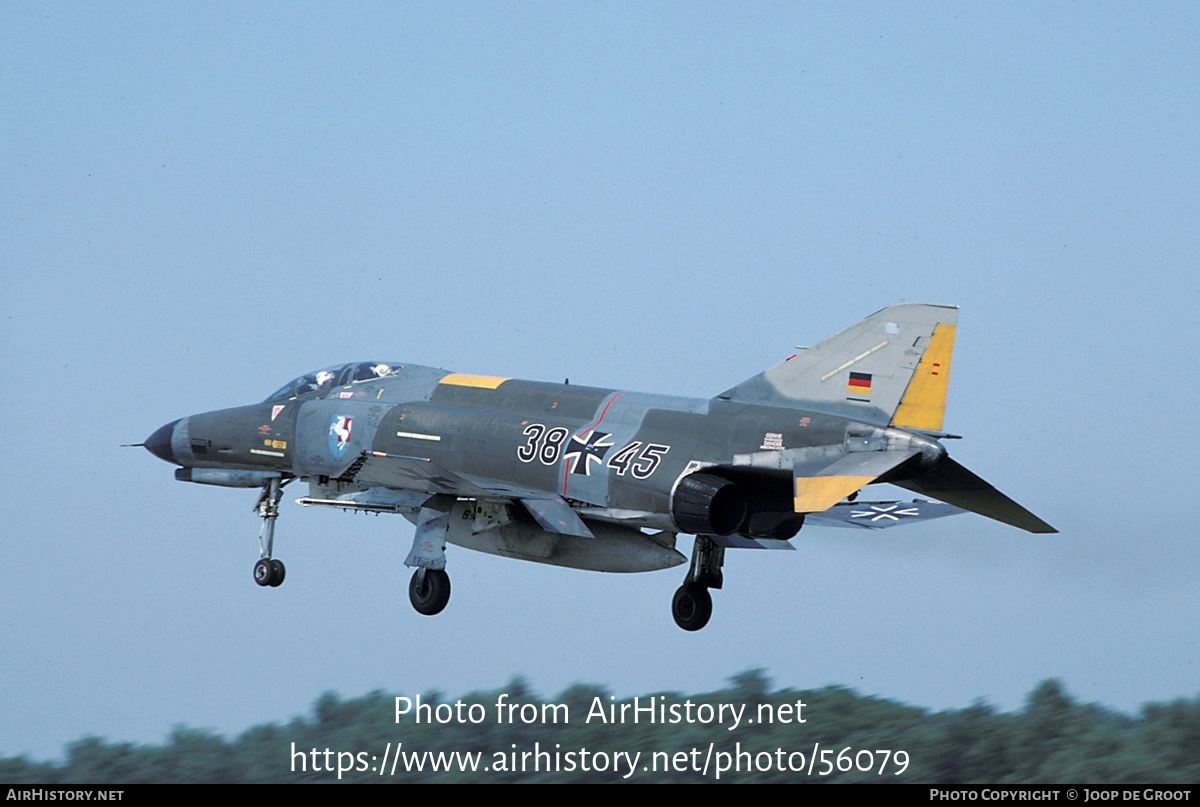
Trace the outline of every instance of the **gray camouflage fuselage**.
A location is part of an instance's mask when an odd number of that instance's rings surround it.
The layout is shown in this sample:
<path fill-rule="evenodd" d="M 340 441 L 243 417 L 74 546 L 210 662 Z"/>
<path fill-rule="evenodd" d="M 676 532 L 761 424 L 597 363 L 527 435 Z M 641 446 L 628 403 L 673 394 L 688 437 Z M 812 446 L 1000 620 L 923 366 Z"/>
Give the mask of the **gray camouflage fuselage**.
<path fill-rule="evenodd" d="M 792 468 L 796 461 L 838 456 L 881 441 L 917 446 L 929 456 L 941 456 L 940 445 L 922 436 L 831 415 L 715 399 L 696 399 L 559 384 L 469 376 L 412 365 L 402 367 L 394 376 L 315 391 L 305 396 L 194 415 L 171 424 L 170 459 L 191 469 L 271 470 L 329 485 L 400 488 L 421 492 L 505 498 L 483 481 L 474 492 L 463 485 L 474 480 L 505 480 L 516 490 L 535 490 L 565 498 L 586 518 L 679 532 L 685 531 L 671 516 L 671 495 L 682 476 L 715 467 L 735 482 L 747 480 L 749 513 L 792 516 Z M 461 384 L 463 378 L 477 384 L 481 378 L 496 387 Z M 348 423 L 339 441 L 335 427 Z M 737 531 L 752 535 L 749 523 Z"/>
<path fill-rule="evenodd" d="M 419 613 L 436 614 L 450 597 L 444 548 L 449 543 L 508 557 L 591 570 L 629 572 L 667 568 L 687 560 L 675 548 L 676 534 L 695 534 L 690 571 L 671 608 L 679 626 L 698 631 L 712 614 L 708 588 L 720 588 L 726 548 L 793 549 L 790 540 L 804 523 L 873 529 L 971 511 L 1040 534 L 1055 529 L 950 458 L 940 442 L 942 426 L 958 310 L 944 305 L 904 304 L 890 307 L 710 399 L 698 399 L 464 374 L 415 365 L 364 362 L 319 370 L 292 380 L 262 403 L 198 414 L 165 424 L 143 443 L 156 456 L 179 465 L 179 480 L 231 487 L 261 487 L 260 561 L 255 566 L 256 583 L 275 587 L 283 581 L 284 567 L 271 553 L 281 485 L 296 479 L 309 481 L 309 494 L 300 504 L 402 514 L 418 526 L 405 564 L 415 569 L 409 595 Z M 887 481 L 941 501 L 853 503 L 864 485 Z"/>

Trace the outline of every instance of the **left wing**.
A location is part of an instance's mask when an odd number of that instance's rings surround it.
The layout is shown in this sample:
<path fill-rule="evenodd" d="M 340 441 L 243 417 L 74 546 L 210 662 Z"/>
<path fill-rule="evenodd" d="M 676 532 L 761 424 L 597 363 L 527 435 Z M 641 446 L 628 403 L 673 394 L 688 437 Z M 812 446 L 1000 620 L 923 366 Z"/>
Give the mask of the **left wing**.
<path fill-rule="evenodd" d="M 556 494 L 476 475 L 452 472 L 424 458 L 369 451 L 361 455 L 361 463 L 356 461 L 352 481 L 362 487 L 379 487 L 479 499 L 498 499 L 519 501 L 538 524 L 549 533 L 592 539 L 593 533 L 566 501 Z"/>

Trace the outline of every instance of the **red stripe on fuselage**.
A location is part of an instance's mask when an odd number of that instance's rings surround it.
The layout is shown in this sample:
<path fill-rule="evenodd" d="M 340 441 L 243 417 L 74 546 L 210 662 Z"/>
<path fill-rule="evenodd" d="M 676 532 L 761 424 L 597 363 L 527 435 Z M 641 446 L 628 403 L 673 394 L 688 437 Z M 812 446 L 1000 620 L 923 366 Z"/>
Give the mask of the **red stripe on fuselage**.
<path fill-rule="evenodd" d="M 606 415 L 609 408 L 616 399 L 626 392 L 620 391 L 611 395 L 602 408 L 598 417 L 593 423 L 579 431 L 574 436 L 585 434 L 597 428 L 603 420 Z M 570 472 L 565 455 L 563 461 L 563 473 L 562 494 L 564 498 L 568 496 L 568 491 Z M 586 463 L 586 455 L 579 458 Z"/>

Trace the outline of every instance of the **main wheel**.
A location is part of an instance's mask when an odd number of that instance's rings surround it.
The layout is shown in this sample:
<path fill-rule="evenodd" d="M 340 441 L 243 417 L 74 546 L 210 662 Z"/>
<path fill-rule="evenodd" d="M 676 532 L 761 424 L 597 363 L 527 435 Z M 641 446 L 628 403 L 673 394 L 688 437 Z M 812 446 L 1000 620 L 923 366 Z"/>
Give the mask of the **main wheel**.
<path fill-rule="evenodd" d="M 441 612 L 446 606 L 450 597 L 451 589 L 448 574 L 443 570 L 424 570 L 424 582 L 420 582 L 421 569 L 417 569 L 410 580 L 409 591 L 410 601 L 415 610 L 424 615 L 435 615 Z"/>
<path fill-rule="evenodd" d="M 263 558 L 256 562 L 253 573 L 255 582 L 261 586 L 270 586 L 275 576 L 275 572 L 273 568 L 271 559 L 267 558 Z"/>
<path fill-rule="evenodd" d="M 277 587 L 281 585 L 285 579 L 286 571 L 284 564 L 280 561 L 275 559 L 271 559 L 270 564 L 272 572 L 272 578 L 268 584 L 272 587 Z"/>
<path fill-rule="evenodd" d="M 689 582 L 681 586 L 675 593 L 672 604 L 672 614 L 677 625 L 681 628 L 688 631 L 697 631 L 703 628 L 708 622 L 712 613 L 712 599 L 707 587 L 696 583 Z"/>

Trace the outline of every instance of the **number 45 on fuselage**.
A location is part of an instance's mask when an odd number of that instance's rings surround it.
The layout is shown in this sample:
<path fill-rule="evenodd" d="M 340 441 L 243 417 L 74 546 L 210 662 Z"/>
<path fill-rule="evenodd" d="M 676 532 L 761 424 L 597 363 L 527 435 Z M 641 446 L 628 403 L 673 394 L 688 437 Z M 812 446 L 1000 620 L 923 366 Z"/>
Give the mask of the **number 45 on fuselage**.
<path fill-rule="evenodd" d="M 253 573 L 259 585 L 278 586 L 285 568 L 273 555 L 274 527 L 283 486 L 299 479 L 309 484 L 302 505 L 404 515 L 417 526 L 405 564 L 415 569 L 409 587 L 412 604 L 422 614 L 438 614 L 450 598 L 445 549 L 450 544 L 512 558 L 589 570 L 619 572 L 654 571 L 688 562 L 675 547 L 678 533 L 695 535 L 687 576 L 672 600 L 673 616 L 682 629 L 699 630 L 712 614 L 711 588 L 720 588 L 726 549 L 793 549 L 789 541 L 804 524 L 879 529 L 968 510 L 1035 533 L 1055 532 L 1053 528 L 949 457 L 940 440 L 954 436 L 942 431 L 957 316 L 954 306 L 895 305 L 707 400 L 466 374 L 402 363 L 366 362 L 333 367 L 298 377 L 258 404 L 188 416 L 160 427 L 143 443 L 155 456 L 178 465 L 176 479 L 218 486 L 260 488 L 260 556 Z M 939 501 L 857 502 L 861 487 L 885 481 Z"/>

